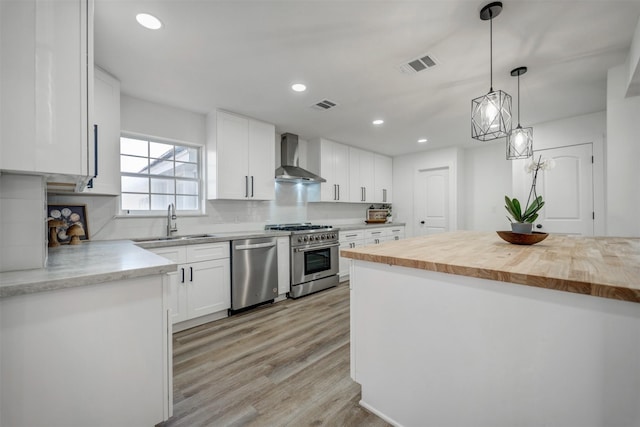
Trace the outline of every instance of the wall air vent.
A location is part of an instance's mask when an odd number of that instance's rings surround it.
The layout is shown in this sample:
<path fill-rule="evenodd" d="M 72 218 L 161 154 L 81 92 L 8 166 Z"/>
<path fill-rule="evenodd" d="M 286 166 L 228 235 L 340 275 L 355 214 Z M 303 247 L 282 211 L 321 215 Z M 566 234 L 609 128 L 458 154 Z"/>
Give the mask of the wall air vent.
<path fill-rule="evenodd" d="M 435 67 L 437 63 L 436 59 L 430 54 L 424 54 L 414 59 L 410 60 L 404 63 L 399 66 L 401 72 L 408 74 L 413 74 Z"/>
<path fill-rule="evenodd" d="M 338 105 L 334 102 L 325 99 L 312 105 L 311 107 L 319 110 L 324 111 L 331 109 L 337 106 Z"/>

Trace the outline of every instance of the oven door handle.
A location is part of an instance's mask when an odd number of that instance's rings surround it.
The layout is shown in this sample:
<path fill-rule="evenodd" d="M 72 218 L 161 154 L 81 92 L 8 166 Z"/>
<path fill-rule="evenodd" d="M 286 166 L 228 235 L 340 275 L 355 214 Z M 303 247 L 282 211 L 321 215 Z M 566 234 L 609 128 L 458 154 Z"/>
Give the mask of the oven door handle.
<path fill-rule="evenodd" d="M 321 245 L 305 248 L 294 248 L 293 251 L 296 252 L 303 252 L 314 251 L 320 249 L 324 249 L 338 246 L 341 244 L 339 243 L 334 243 L 336 244 L 325 245 Z"/>

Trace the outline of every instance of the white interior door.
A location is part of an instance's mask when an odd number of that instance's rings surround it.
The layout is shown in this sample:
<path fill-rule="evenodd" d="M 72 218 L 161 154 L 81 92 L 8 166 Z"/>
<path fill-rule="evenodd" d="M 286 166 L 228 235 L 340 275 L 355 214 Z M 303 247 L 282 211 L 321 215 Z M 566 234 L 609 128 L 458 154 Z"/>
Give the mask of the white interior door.
<path fill-rule="evenodd" d="M 594 223 L 592 143 L 572 146 L 534 151 L 534 159 L 543 158 L 552 158 L 557 163 L 553 169 L 538 171 L 537 194 L 543 196 L 545 204 L 536 223 L 535 230 L 551 233 L 558 233 L 590 236 L 594 235 Z"/>
<path fill-rule="evenodd" d="M 449 231 L 449 167 L 443 168 L 422 170 L 417 173 L 414 201 L 415 205 L 416 235 L 425 235 L 441 233 Z"/>

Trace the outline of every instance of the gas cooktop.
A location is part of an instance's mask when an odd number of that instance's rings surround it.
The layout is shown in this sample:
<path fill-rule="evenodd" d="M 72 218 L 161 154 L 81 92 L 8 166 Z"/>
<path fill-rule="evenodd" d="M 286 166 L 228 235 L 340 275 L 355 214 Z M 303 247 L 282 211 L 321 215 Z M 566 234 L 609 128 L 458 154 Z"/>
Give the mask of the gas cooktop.
<path fill-rule="evenodd" d="M 269 230 L 286 231 L 311 231 L 332 229 L 332 226 L 328 225 L 317 225 L 309 223 L 298 223 L 294 224 L 278 224 L 266 225 L 265 229 Z"/>

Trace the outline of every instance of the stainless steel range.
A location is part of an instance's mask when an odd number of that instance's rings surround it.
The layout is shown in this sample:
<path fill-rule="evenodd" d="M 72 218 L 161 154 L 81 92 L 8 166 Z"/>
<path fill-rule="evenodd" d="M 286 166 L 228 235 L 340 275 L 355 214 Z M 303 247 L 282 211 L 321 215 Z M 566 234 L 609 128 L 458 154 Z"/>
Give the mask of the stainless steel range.
<path fill-rule="evenodd" d="M 291 275 L 289 296 L 293 299 L 335 286 L 339 283 L 339 241 L 338 230 L 326 225 L 316 225 L 307 223 L 299 224 L 284 224 L 268 225 L 264 228 L 271 230 L 290 231 L 290 265 Z"/>

